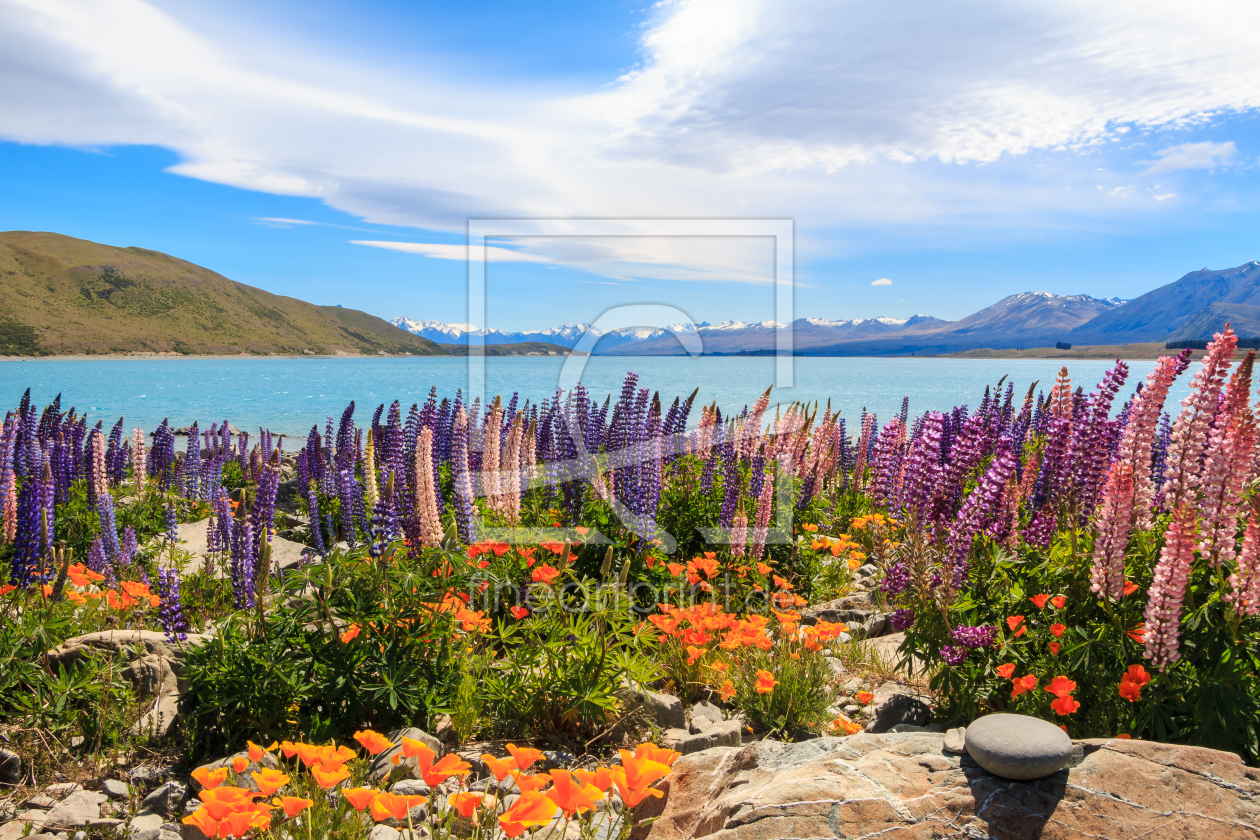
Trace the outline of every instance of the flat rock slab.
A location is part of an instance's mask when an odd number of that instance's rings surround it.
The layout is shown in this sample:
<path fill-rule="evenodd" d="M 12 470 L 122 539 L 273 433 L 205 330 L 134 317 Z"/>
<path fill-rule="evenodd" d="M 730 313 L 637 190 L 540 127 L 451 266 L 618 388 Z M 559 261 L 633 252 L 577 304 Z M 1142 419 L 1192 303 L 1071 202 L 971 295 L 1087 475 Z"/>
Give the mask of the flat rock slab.
<path fill-rule="evenodd" d="M 49 663 L 68 667 L 77 664 L 80 658 L 91 654 L 94 649 L 114 653 L 125 650 L 143 649 L 146 654 L 171 659 L 182 659 L 182 651 L 179 645 L 168 640 L 164 633 L 155 631 L 130 629 L 121 629 L 95 632 L 70 638 L 47 654 Z M 213 635 L 208 634 L 189 634 L 183 643 L 185 647 L 201 645 Z"/>
<path fill-rule="evenodd" d="M 192 554 L 193 558 L 184 569 L 185 573 L 191 573 L 203 566 L 209 553 L 208 540 L 208 529 L 210 518 L 178 525 L 179 548 Z M 300 564 L 302 552 L 312 550 L 307 546 L 273 534 L 271 541 L 272 564 L 283 572 Z M 212 563 L 213 574 L 217 577 L 222 577 L 226 574 L 220 564 Z M 161 555 L 160 560 L 164 565 L 168 565 L 167 555 Z"/>
<path fill-rule="evenodd" d="M 983 716 L 972 723 L 965 732 L 965 748 L 970 757 L 991 773 L 1008 779 L 1021 780 L 1041 779 L 1066 767 L 1072 759 L 1073 744 L 1067 733 L 1048 721 L 1024 715 L 999 713 Z"/>
<path fill-rule="evenodd" d="M 1075 766 L 1034 782 L 1013 781 L 992 775 L 969 758 L 944 752 L 944 735 L 927 732 L 826 738 L 794 744 L 761 741 L 739 748 L 718 748 L 680 758 L 665 783 L 665 799 L 648 799 L 635 810 L 636 818 L 659 817 L 646 833 L 639 830 L 632 836 L 661 840 L 704 837 L 713 840 L 769 840 L 773 838 L 992 838 L 996 840 L 1139 840 L 1255 840 L 1260 829 L 1260 770 L 1246 767 L 1237 756 L 1203 748 L 1123 740 L 1077 741 L 1081 758 Z"/>

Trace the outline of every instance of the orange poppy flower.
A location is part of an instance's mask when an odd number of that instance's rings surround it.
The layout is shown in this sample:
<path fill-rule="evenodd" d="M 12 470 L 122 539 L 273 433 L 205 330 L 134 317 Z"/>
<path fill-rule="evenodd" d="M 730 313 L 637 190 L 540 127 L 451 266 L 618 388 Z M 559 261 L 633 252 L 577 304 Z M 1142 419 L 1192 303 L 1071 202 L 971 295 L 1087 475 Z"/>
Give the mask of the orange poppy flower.
<path fill-rule="evenodd" d="M 182 824 L 193 826 L 200 830 L 206 837 L 213 838 L 217 836 L 218 832 L 218 825 L 219 821 L 211 818 L 206 808 L 199 808 L 189 816 L 182 819 Z"/>
<path fill-rule="evenodd" d="M 660 747 L 650 742 L 639 744 L 632 756 L 636 759 L 646 759 L 669 767 L 673 765 L 677 759 L 681 757 L 681 753 L 667 748 Z"/>
<path fill-rule="evenodd" d="M 1061 637 L 1067 628 L 1066 625 L 1060 623 L 1056 623 L 1049 628 L 1051 633 L 1057 638 Z"/>
<path fill-rule="evenodd" d="M 371 730 L 356 732 L 353 737 L 372 755 L 376 755 L 395 746 L 390 740 L 383 735 Z"/>
<path fill-rule="evenodd" d="M 1066 597 L 1062 595 L 1058 595 L 1050 599 L 1051 604 L 1056 608 L 1061 610 L 1065 608 L 1066 604 Z"/>
<path fill-rule="evenodd" d="M 548 824 L 559 808 L 546 795 L 536 791 L 529 791 L 521 794 L 511 807 L 499 817 L 500 827 L 509 838 L 515 838 L 529 828 Z"/>
<path fill-rule="evenodd" d="M 1030 597 L 1030 601 L 1039 609 L 1043 609 L 1051 596 L 1047 593 L 1041 593 Z"/>
<path fill-rule="evenodd" d="M 1048 646 L 1052 655 L 1058 656 L 1061 649 L 1060 643 L 1056 642 L 1050 642 Z"/>
<path fill-rule="evenodd" d="M 688 657 L 685 663 L 689 665 L 693 664 L 707 652 L 707 648 L 701 647 L 696 647 L 692 645 L 687 645 L 686 650 Z"/>
<path fill-rule="evenodd" d="M 252 773 L 251 775 L 260 793 L 265 796 L 270 796 L 290 781 L 290 777 L 279 770 L 265 768 L 257 772 Z"/>
<path fill-rule="evenodd" d="M 527 770 L 535 763 L 544 757 L 541 751 L 533 748 L 521 747 L 509 743 L 506 748 L 516 762 L 516 766 L 521 770 Z"/>
<path fill-rule="evenodd" d="M 452 776 L 465 776 L 471 771 L 471 765 L 454 754 L 448 754 L 428 768 L 418 766 L 425 782 L 431 786 L 439 784 Z"/>
<path fill-rule="evenodd" d="M 545 787 L 551 783 L 550 775 L 546 773 L 541 773 L 533 775 L 527 775 L 519 770 L 513 770 L 511 774 L 516 786 L 523 792 L 538 791 Z"/>
<path fill-rule="evenodd" d="M 530 614 L 530 611 L 526 608 L 518 606 L 510 607 L 510 612 L 514 619 L 518 620 L 522 620 Z"/>
<path fill-rule="evenodd" d="M 252 809 L 254 794 L 248 789 L 231 786 L 227 786 L 203 791 L 198 795 L 202 802 L 202 809 L 207 811 L 209 816 L 217 820 L 222 820 L 231 812 L 244 809 Z"/>
<path fill-rule="evenodd" d="M 549 585 L 560 575 L 560 570 L 548 564 L 543 565 L 533 569 L 531 578 L 533 582 Z"/>
<path fill-rule="evenodd" d="M 1151 676 L 1142 665 L 1138 664 L 1129 667 L 1127 671 L 1122 677 L 1122 681 L 1126 681 L 1135 683 L 1140 688 L 1144 687 L 1151 682 Z"/>
<path fill-rule="evenodd" d="M 356 638 L 357 638 L 361 631 L 359 625 L 356 623 L 350 625 L 348 629 L 340 635 L 340 642 L 347 644 Z"/>
<path fill-rule="evenodd" d="M 480 757 L 497 781 L 501 781 L 507 776 L 510 771 L 515 765 L 515 761 L 511 758 L 497 758 L 488 754 L 484 754 Z"/>
<path fill-rule="evenodd" d="M 996 672 L 999 676 L 1007 679 L 1011 678 L 1015 670 L 1016 666 L 1014 663 L 1007 663 L 995 668 Z"/>
<path fill-rule="evenodd" d="M 831 725 L 832 730 L 837 730 L 842 731 L 848 735 L 854 734 L 862 729 L 861 725 L 842 717 L 834 720 Z"/>
<path fill-rule="evenodd" d="M 1051 703 L 1051 707 L 1058 715 L 1070 715 L 1080 708 L 1080 703 L 1074 700 L 1070 694 L 1059 696 L 1056 700 Z"/>
<path fill-rule="evenodd" d="M 251 741 L 247 741 L 248 753 L 250 760 L 256 762 L 261 762 L 266 753 L 276 750 L 279 745 L 274 741 L 270 746 L 266 747 L 256 744 Z"/>
<path fill-rule="evenodd" d="M 1133 739 L 1131 735 L 1126 733 L 1116 734 L 1115 738 L 1120 739 L 1129 740 Z"/>
<path fill-rule="evenodd" d="M 351 805 L 356 811 L 362 811 L 370 805 L 372 801 L 380 792 L 374 789 L 368 788 L 346 788 L 341 791 L 342 795 Z"/>
<path fill-rule="evenodd" d="M 212 771 L 206 767 L 199 767 L 190 775 L 201 785 L 203 789 L 210 790 L 216 789 L 226 781 L 229 771 L 227 767 L 221 767 Z"/>
<path fill-rule="evenodd" d="M 1059 675 L 1054 678 L 1049 685 L 1046 686 L 1045 690 L 1061 698 L 1066 696 L 1076 689 L 1077 685 L 1075 682 L 1065 676 Z"/>
<path fill-rule="evenodd" d="M 1134 641 L 1140 644 L 1144 643 L 1145 628 L 1145 621 L 1137 625 L 1133 628 L 1127 631 L 1127 635 Z"/>
<path fill-rule="evenodd" d="M 582 783 L 565 770 L 556 770 L 551 773 L 554 787 L 547 795 L 564 813 L 569 820 L 576 814 L 592 809 L 596 803 L 603 798 L 603 792 L 593 785 Z"/>
<path fill-rule="evenodd" d="M 1138 586 L 1130 581 L 1125 580 L 1123 591 L 1123 595 L 1126 596 L 1130 595 L 1138 591 L 1142 588 Z"/>
<path fill-rule="evenodd" d="M 1030 674 L 1013 680 L 1012 700 L 1025 692 L 1031 691 L 1035 689 L 1037 685 L 1037 678 Z"/>
<path fill-rule="evenodd" d="M 239 774 L 243 773 L 247 768 L 249 764 L 249 758 L 244 756 L 238 756 L 233 758 L 232 763 L 232 768 L 234 773 Z"/>
<path fill-rule="evenodd" d="M 592 785 L 601 791 L 607 791 L 613 783 L 611 768 L 600 766 L 593 771 L 578 769 L 571 770 L 572 776 L 587 785 Z"/>
<path fill-rule="evenodd" d="M 350 773 L 342 764 L 334 765 L 330 767 L 322 764 L 316 764 L 310 768 L 312 775 L 321 788 L 330 789 L 350 777 Z"/>
<path fill-rule="evenodd" d="M 856 694 L 856 700 L 863 705 L 867 705 L 871 703 L 874 697 L 872 693 L 865 691 L 861 691 Z"/>
<path fill-rule="evenodd" d="M 273 804 L 283 809 L 287 817 L 292 818 L 300 813 L 314 804 L 313 800 L 292 796 L 284 796 L 273 800 Z"/>
<path fill-rule="evenodd" d="M 756 567 L 759 573 L 764 576 L 770 576 L 773 570 L 772 567 L 764 563 L 758 562 Z"/>
<path fill-rule="evenodd" d="M 618 768 L 612 768 L 613 781 L 627 806 L 633 808 L 649 795 L 657 797 L 663 796 L 662 792 L 651 787 L 656 782 L 670 774 L 671 770 L 667 765 L 644 757 L 636 757 L 625 750 L 621 750 L 622 766 Z"/>
<path fill-rule="evenodd" d="M 482 805 L 482 794 L 476 793 L 463 792 L 454 794 L 449 797 L 448 802 L 460 815 L 466 819 L 471 818 L 476 809 Z"/>
<path fill-rule="evenodd" d="M 1118 689 L 1119 695 L 1123 698 L 1132 702 L 1140 700 L 1141 688 L 1137 683 L 1126 680 L 1122 680 L 1119 684 Z"/>
<path fill-rule="evenodd" d="M 736 694 L 736 690 L 731 681 L 727 678 L 724 682 L 720 690 L 719 695 L 723 702 L 729 701 Z"/>
<path fill-rule="evenodd" d="M 255 826 L 256 818 L 256 813 L 252 811 L 235 811 L 228 814 L 220 821 L 216 837 L 220 838 L 237 837 L 243 837 Z"/>
<path fill-rule="evenodd" d="M 779 683 L 771 672 L 763 670 L 758 670 L 755 685 L 755 689 L 759 694 L 771 693 Z"/>
<path fill-rule="evenodd" d="M 1006 619 L 1009 629 L 1013 632 L 1015 637 L 1017 638 L 1026 632 L 1026 626 L 1022 626 L 1024 621 L 1024 616 L 1020 615 L 1016 616 L 1011 616 Z M 1018 626 L 1018 631 L 1015 630 Z"/>

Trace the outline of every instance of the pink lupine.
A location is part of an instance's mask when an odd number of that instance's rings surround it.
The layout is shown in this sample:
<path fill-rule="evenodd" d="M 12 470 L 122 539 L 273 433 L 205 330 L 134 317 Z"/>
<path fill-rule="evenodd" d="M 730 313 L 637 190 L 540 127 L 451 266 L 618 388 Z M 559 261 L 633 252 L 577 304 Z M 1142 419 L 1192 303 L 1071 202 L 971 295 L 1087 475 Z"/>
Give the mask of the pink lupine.
<path fill-rule="evenodd" d="M 481 475 L 482 491 L 486 497 L 488 507 L 493 511 L 502 513 L 502 496 L 500 470 L 500 461 L 501 453 L 500 446 L 503 415 L 499 399 L 496 397 L 486 423 L 482 442 L 483 450 Z"/>
<path fill-rule="evenodd" d="M 1162 671 L 1179 659 L 1179 636 L 1182 606 L 1194 557 L 1197 528 L 1197 518 L 1194 506 L 1183 502 L 1174 509 L 1159 560 L 1156 565 L 1145 612 L 1145 657 Z"/>
<path fill-rule="evenodd" d="M 1165 505 L 1171 510 L 1193 499 L 1201 483 L 1202 456 L 1207 445 L 1209 431 L 1220 404 L 1220 395 L 1237 343 L 1237 337 L 1227 323 L 1224 330 L 1214 336 L 1191 385 L 1191 395 L 1182 402 L 1183 410 L 1175 422 L 1166 459 L 1166 479 L 1163 489 Z"/>
<path fill-rule="evenodd" d="M 1134 468 L 1128 460 L 1120 460 L 1112 464 L 1103 493 L 1103 499 L 1097 517 L 1097 533 L 1094 543 L 1094 559 L 1091 575 L 1091 590 L 1101 598 L 1119 599 L 1123 596 L 1124 576 L 1124 561 L 1130 533 L 1134 498 Z"/>
<path fill-rule="evenodd" d="M 10 474 L 10 479 L 7 483 L 7 489 L 3 503 L 3 518 L 0 524 L 0 542 L 11 543 L 16 539 L 17 513 L 17 492 L 16 483 Z"/>
<path fill-rule="evenodd" d="M 136 493 L 139 494 L 142 490 L 147 478 L 146 472 L 147 466 L 145 447 L 145 436 L 141 429 L 137 427 L 133 430 L 131 451 L 132 467 Z"/>
<path fill-rule="evenodd" d="M 1072 413 L 1072 391 L 1068 368 L 1064 365 L 1057 376 L 1055 385 L 1051 388 L 1050 401 L 1052 414 L 1056 417 L 1070 417 Z"/>
<path fill-rule="evenodd" d="M 853 476 L 855 481 L 860 484 L 867 466 L 869 448 L 875 421 L 875 415 L 863 413 L 861 432 L 858 443 L 858 449 Z"/>
<path fill-rule="evenodd" d="M 775 485 L 773 469 L 767 467 L 764 474 L 756 512 L 756 523 L 753 535 L 752 550 L 753 556 L 760 560 L 764 553 L 773 501 Z"/>
<path fill-rule="evenodd" d="M 1243 544 L 1237 560 L 1237 570 L 1227 579 L 1231 590 L 1222 596 L 1225 601 L 1232 604 L 1235 611 L 1239 616 L 1253 616 L 1260 613 L 1260 511 L 1254 506 L 1248 516 L 1244 534 Z"/>
<path fill-rule="evenodd" d="M 512 423 L 504 448 L 503 456 L 501 460 L 501 474 L 499 483 L 502 493 L 501 509 L 506 520 L 511 524 L 516 524 L 520 518 L 521 490 L 521 476 L 520 467 L 523 438 L 522 416 L 518 414 Z"/>
<path fill-rule="evenodd" d="M 745 553 L 748 534 L 748 521 L 746 516 L 741 511 L 733 520 L 731 536 L 731 553 L 733 557 L 742 557 Z"/>
<path fill-rule="evenodd" d="M 748 416 L 740 432 L 740 437 L 737 442 L 737 451 L 742 457 L 751 459 L 755 452 L 761 433 L 762 421 L 768 405 L 772 388 L 767 388 L 765 392 L 760 396 Z"/>
<path fill-rule="evenodd" d="M 435 483 L 432 456 L 433 430 L 427 426 L 421 430 L 417 443 L 415 461 L 415 485 L 414 489 L 415 509 L 419 522 L 420 537 L 423 544 L 431 547 L 439 545 L 444 538 L 437 505 L 437 489 Z"/>
<path fill-rule="evenodd" d="M 94 503 L 108 493 L 108 478 L 106 473 L 105 456 L 105 443 L 103 433 L 98 429 L 93 429 L 90 433 L 87 450 L 87 471 L 89 479 L 90 500 Z"/>
<path fill-rule="evenodd" d="M 1185 358 L 1164 356 L 1157 361 L 1156 368 L 1148 377 L 1147 386 L 1135 398 L 1116 457 L 1109 468 L 1096 521 L 1097 534 L 1094 544 L 1094 562 L 1091 574 L 1091 589 L 1101 598 L 1121 598 L 1124 578 L 1124 559 L 1133 526 L 1149 530 L 1154 497 L 1150 466 L 1155 429 L 1170 386 L 1184 366 Z"/>
<path fill-rule="evenodd" d="M 1236 555 L 1236 521 L 1241 505 L 1243 490 L 1254 476 L 1257 439 L 1256 420 L 1250 404 L 1251 375 L 1256 354 L 1252 350 L 1234 373 L 1225 392 L 1222 408 L 1210 432 L 1203 464 L 1201 493 L 1199 506 L 1202 528 L 1198 549 L 1214 568 L 1224 562 L 1231 563 Z"/>

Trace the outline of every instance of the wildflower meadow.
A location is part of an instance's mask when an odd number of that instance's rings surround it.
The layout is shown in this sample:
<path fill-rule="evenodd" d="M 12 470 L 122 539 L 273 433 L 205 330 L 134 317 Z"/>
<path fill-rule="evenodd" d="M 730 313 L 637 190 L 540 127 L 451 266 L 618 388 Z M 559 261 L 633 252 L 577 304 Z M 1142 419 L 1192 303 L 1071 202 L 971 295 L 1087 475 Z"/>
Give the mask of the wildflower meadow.
<path fill-rule="evenodd" d="M 432 394 L 424 405 L 350 406 L 297 440 L 233 430 L 228 421 L 148 431 L 104 424 L 56 401 L 41 410 L 26 397 L 3 418 L 0 456 L 0 733 L 37 767 L 54 768 L 137 750 L 167 753 L 190 768 L 237 755 L 197 780 L 201 807 L 183 820 L 214 837 L 366 837 L 375 821 L 440 836 L 615 835 L 610 815 L 656 797 L 676 758 L 656 724 L 636 716 L 629 695 L 645 686 L 737 714 L 746 737 L 794 740 L 859 732 L 869 712 L 838 711 L 835 661 L 897 675 L 919 686 L 942 724 L 967 723 L 991 711 L 1017 711 L 1059 724 L 1074 738 L 1128 738 L 1212 746 L 1260 764 L 1260 541 L 1253 350 L 1242 355 L 1229 327 L 1192 363 L 1190 351 L 1162 358 L 1145 382 L 1132 383 L 1121 361 L 1098 383 L 1074 384 L 1066 367 L 1055 382 L 1023 388 L 1004 380 L 949 412 L 845 418 L 820 405 L 771 406 L 771 392 L 732 417 L 692 396 L 662 399 L 629 373 L 619 396 L 596 401 L 580 386 L 538 403 Z M 127 681 L 126 663 L 104 654 L 54 666 L 47 652 L 83 634 L 122 629 L 157 630 L 181 653 L 179 724 L 158 736 L 135 726 L 146 710 Z M 823 609 L 863 592 L 896 635 L 896 655 L 880 663 L 861 632 Z M 469 787 L 469 761 L 391 731 L 444 729 L 450 744 L 493 744 L 479 760 L 500 786 Z M 380 760 L 416 765 L 429 794 L 391 793 Z M 540 769 L 544 749 L 565 751 L 578 769 Z M 1168 405 L 1170 385 L 1192 376 L 1190 398 Z M 302 545 L 301 559 L 281 565 L 277 541 Z"/>

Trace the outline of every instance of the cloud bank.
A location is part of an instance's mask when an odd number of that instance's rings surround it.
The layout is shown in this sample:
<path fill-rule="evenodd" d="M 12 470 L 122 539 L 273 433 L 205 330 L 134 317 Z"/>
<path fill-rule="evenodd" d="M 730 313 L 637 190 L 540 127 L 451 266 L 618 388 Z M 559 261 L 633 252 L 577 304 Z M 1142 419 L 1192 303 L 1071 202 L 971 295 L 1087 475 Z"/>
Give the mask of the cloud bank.
<path fill-rule="evenodd" d="M 1146 129 L 1178 130 L 1260 108 L 1260 4 L 1244 0 L 1018 4 L 989 0 L 937 5 L 903 1 L 859 4 L 806 0 L 673 0 L 658 6 L 642 38 L 642 66 L 602 88 L 578 95 L 510 86 L 465 88 L 440 78 L 398 78 L 387 68 L 339 67 L 334 56 L 317 73 L 278 37 L 266 56 L 204 36 L 144 0 L 0 0 L 0 138 L 26 143 L 95 147 L 154 143 L 179 153 L 178 174 L 247 189 L 314 198 L 373 223 L 458 233 L 469 217 L 795 217 L 804 233 L 875 224 L 936 223 L 1114 212 L 1094 192 L 1066 195 L 1061 185 L 988 169 L 1036 153 L 1058 154 L 1070 176 L 1075 156 Z M 700 254 L 682 243 L 636 242 L 629 236 L 587 247 L 558 241 L 521 247 L 514 259 L 565 262 L 618 279 L 765 279 L 764 267 L 713 247 Z M 1219 167 L 1237 156 L 1234 142 L 1186 142 L 1146 156 L 1147 175 Z M 425 256 L 451 260 L 447 246 L 416 245 Z M 1144 199 L 1146 208 L 1167 207 L 1167 193 Z"/>

